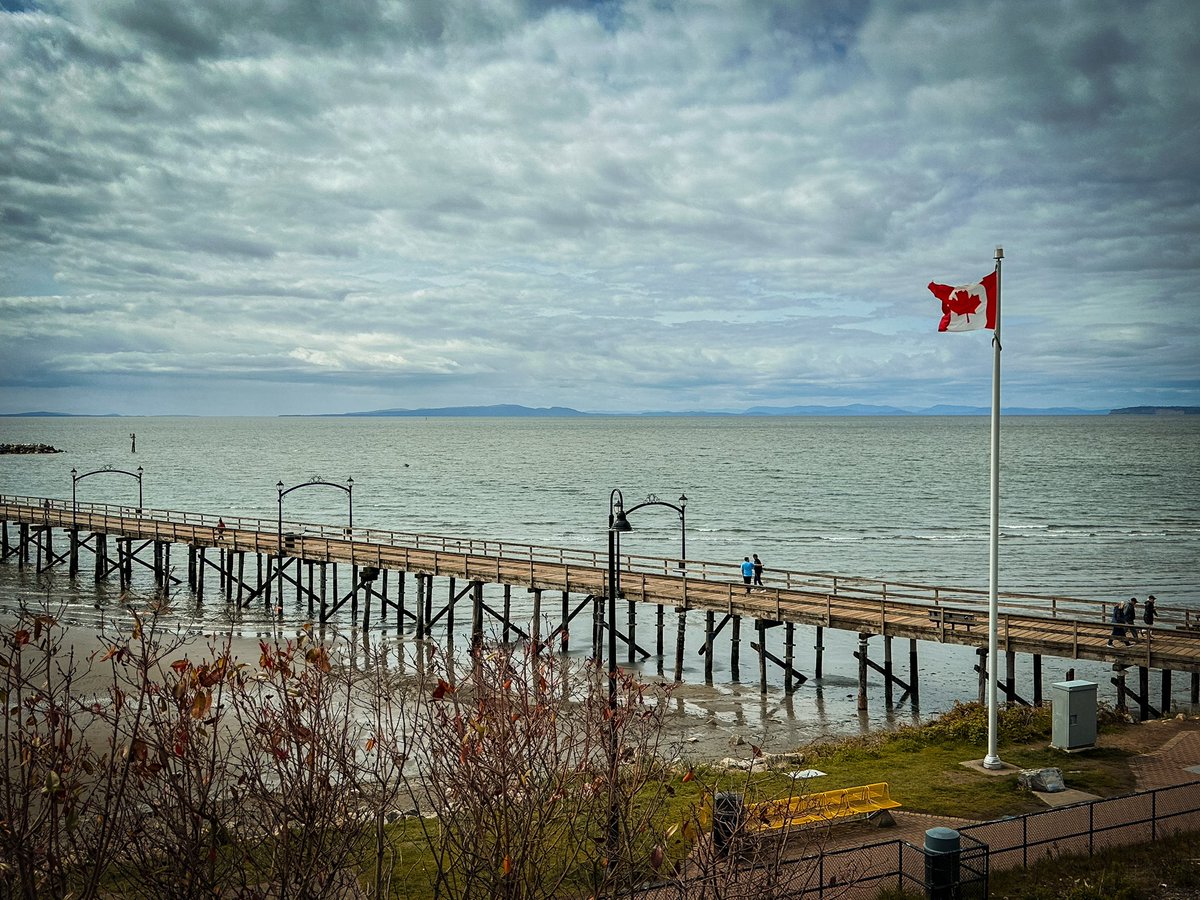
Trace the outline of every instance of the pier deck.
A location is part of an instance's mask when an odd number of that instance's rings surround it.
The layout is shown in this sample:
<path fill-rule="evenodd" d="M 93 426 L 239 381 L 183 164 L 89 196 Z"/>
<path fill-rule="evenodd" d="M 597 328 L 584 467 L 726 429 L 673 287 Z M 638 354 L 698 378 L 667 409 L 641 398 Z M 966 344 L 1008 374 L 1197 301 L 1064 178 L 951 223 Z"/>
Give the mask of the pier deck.
<path fill-rule="evenodd" d="M 462 539 L 362 528 L 353 529 L 285 521 L 281 532 L 277 520 L 229 517 L 222 530 L 212 515 L 80 503 L 51 499 L 1 496 L 0 520 L 12 523 L 25 527 L 110 535 L 119 540 L 173 544 L 313 563 L 335 564 L 522 587 L 531 590 L 605 597 L 607 588 L 607 551 L 558 548 L 489 540 Z M 756 619 L 760 622 L 815 626 L 852 632 L 985 648 L 988 641 L 987 592 L 779 570 L 766 573 L 764 585 L 747 592 L 735 565 L 698 561 L 644 557 L 620 554 L 622 598 L 633 603 Z M 1200 672 L 1200 617 L 1196 612 L 1163 607 L 1153 628 L 1136 622 L 1137 640 L 1129 645 L 1106 646 L 1112 632 L 1109 604 L 1085 599 L 1003 593 L 997 626 L 1001 652 L 1096 660 L 1155 669 Z"/>

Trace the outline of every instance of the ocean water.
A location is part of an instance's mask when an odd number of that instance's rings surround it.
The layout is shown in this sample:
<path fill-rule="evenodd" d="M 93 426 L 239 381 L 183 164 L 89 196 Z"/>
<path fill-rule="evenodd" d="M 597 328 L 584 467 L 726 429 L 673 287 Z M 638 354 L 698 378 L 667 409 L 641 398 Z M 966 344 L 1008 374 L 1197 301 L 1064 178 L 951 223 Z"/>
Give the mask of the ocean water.
<path fill-rule="evenodd" d="M 673 503 L 685 494 L 687 558 L 730 563 L 757 552 L 769 567 L 953 587 L 988 588 L 989 422 L 986 417 L 774 418 L 683 418 L 604 417 L 574 419 L 388 418 L 0 418 L 0 442 L 53 444 L 63 454 L 0 456 L 0 493 L 71 500 L 71 470 L 144 467 L 144 507 L 276 519 L 278 481 L 290 487 L 314 476 L 339 483 L 353 477 L 354 525 L 420 533 L 600 550 L 605 547 L 610 491 L 620 489 L 628 508 L 652 493 Z M 1000 590 L 1110 601 L 1155 593 L 1161 606 L 1200 606 L 1200 423 L 1196 417 L 1009 417 L 1002 423 Z M 770 705 L 800 717 L 811 715 L 833 730 L 884 725 L 897 711 L 882 709 L 882 689 L 873 685 L 872 711 L 864 718 L 852 710 L 856 681 L 855 636 L 826 633 L 825 677 Z M 0 565 L 0 616 L 22 601 L 48 596 L 69 598 L 81 623 L 111 607 L 114 590 L 57 574 L 38 576 Z M 977 696 L 972 650 L 921 643 L 922 714 Z M 621 549 L 629 554 L 676 557 L 681 543 L 679 518 L 668 508 L 649 507 L 635 512 Z M 337 524 L 348 516 L 345 492 L 314 488 L 285 497 L 285 519 Z M 137 483 L 119 476 L 96 476 L 77 483 L 78 501 L 136 504 Z M 689 636 L 687 682 L 702 680 L 698 629 Z M 191 627 L 229 627 L 224 611 L 210 602 Z M 799 629 L 797 669 L 812 668 L 811 629 Z M 756 684 L 758 668 L 743 631 L 743 683 Z M 1077 664 L 1077 675 L 1100 681 L 1104 700 L 1109 672 L 1097 664 Z M 1045 679 L 1052 683 L 1072 664 L 1046 661 Z M 717 679 L 727 666 L 727 642 L 718 638 Z"/>

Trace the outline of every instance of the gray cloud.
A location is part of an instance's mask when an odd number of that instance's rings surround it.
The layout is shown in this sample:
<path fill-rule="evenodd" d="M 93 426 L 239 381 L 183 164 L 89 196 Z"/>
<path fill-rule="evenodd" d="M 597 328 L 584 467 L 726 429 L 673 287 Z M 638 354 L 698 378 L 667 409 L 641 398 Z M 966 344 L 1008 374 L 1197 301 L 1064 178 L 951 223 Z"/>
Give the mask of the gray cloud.
<path fill-rule="evenodd" d="M 987 339 L 934 333 L 938 310 L 926 282 L 976 280 L 990 269 L 993 246 L 1005 244 L 1005 403 L 1032 405 L 1200 404 L 1200 365 L 1192 313 L 1198 225 L 1200 10 L 1182 0 L 1147 0 L 1130 16 L 1127 3 L 1016 2 L 605 2 L 211 2 L 51 0 L 0 7 L 0 318 L 0 407 L 240 413 L 502 402 L 633 410 L 861 402 L 915 405 L 989 402 Z M 268 406 L 246 387 L 256 382 L 304 387 Z"/>

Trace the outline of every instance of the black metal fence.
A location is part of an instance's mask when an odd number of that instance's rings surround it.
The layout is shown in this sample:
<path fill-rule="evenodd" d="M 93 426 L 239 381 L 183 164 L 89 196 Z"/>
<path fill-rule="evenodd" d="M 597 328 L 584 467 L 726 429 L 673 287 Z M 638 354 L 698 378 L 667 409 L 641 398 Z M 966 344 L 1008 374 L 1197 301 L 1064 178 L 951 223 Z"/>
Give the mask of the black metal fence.
<path fill-rule="evenodd" d="M 959 832 L 989 845 L 992 867 L 998 870 L 1029 866 L 1047 857 L 1065 855 L 1090 855 L 1110 848 L 1149 842 L 1177 833 L 1200 831 L 1200 780 L 1189 783 L 1150 790 L 1129 795 L 1079 803 L 962 828 Z"/>
<path fill-rule="evenodd" d="M 874 900 L 882 891 L 893 889 L 941 900 L 986 900 L 988 889 L 988 847 L 971 836 L 962 835 L 959 853 L 931 853 L 902 839 L 879 842 L 803 857 L 685 879 L 647 889 L 636 895 L 643 900 L 821 900 Z"/>
<path fill-rule="evenodd" d="M 1177 833 L 1200 831 L 1200 780 L 1124 796 L 1084 802 L 960 828 L 961 850 L 956 854 L 933 854 L 904 840 L 882 841 L 714 875 L 649 888 L 637 895 L 645 900 L 696 900 L 703 897 L 730 900 L 871 900 L 887 889 L 904 890 L 914 895 L 947 900 L 987 900 L 989 871 L 1028 867 L 1045 858 L 1066 855 L 1089 855 L 1112 848 L 1153 841 Z"/>

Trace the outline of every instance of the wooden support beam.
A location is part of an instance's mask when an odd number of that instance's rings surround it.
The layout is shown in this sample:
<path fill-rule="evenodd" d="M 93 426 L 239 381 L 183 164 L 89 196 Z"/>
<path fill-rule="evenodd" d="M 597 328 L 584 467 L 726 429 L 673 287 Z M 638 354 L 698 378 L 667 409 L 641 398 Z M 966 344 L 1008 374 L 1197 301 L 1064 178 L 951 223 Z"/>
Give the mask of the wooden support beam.
<path fill-rule="evenodd" d="M 763 661 L 762 670 L 765 674 L 765 662 L 769 660 L 787 673 L 790 672 L 791 677 L 801 684 L 807 682 L 807 676 L 798 671 L 793 668 L 788 667 L 785 661 L 773 653 L 765 649 L 759 642 L 752 642 L 750 646 L 752 650 L 760 653 L 760 657 Z"/>
<path fill-rule="evenodd" d="M 720 623 L 716 625 L 712 632 L 712 636 L 714 639 L 718 636 L 728 623 L 737 617 L 727 613 L 723 617 Z M 706 640 L 699 651 L 700 655 L 704 655 L 708 653 L 711 647 L 711 642 Z"/>
<path fill-rule="evenodd" d="M 1139 706 L 1139 714 L 1143 716 L 1143 721 L 1149 718 L 1158 718 L 1162 715 L 1158 710 L 1148 704 L 1144 695 L 1140 695 L 1128 687 L 1126 675 L 1124 669 L 1118 669 L 1116 676 L 1111 679 L 1111 683 L 1117 688 L 1118 696 L 1117 710 L 1124 712 L 1127 708 L 1125 701 L 1126 697 L 1133 700 Z"/>
<path fill-rule="evenodd" d="M 885 680 L 885 685 L 889 682 L 900 687 L 906 696 L 911 693 L 911 689 L 910 685 L 895 675 L 893 671 L 889 671 L 885 665 L 881 665 L 867 656 L 865 659 L 865 665 L 870 669 L 882 675 Z M 854 658 L 859 660 L 860 670 L 864 662 L 860 657 L 859 650 L 853 653 Z"/>

